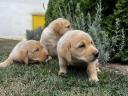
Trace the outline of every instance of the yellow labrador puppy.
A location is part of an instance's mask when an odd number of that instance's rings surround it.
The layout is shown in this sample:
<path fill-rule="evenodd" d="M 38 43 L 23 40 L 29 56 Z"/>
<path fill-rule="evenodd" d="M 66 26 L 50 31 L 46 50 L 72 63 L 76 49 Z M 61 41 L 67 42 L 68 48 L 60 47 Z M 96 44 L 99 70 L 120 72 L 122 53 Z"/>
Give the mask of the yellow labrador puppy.
<path fill-rule="evenodd" d="M 59 63 L 59 75 L 62 75 L 67 73 L 67 66 L 70 65 L 78 65 L 82 63 L 86 64 L 87 66 L 87 73 L 89 77 L 89 80 L 96 81 L 98 81 L 96 66 L 97 62 L 98 62 L 97 57 L 98 59 L 98 54 L 99 54 L 97 49 L 96 48 L 92 39 L 89 34 L 79 30 L 72 30 L 67 32 L 62 36 L 58 42 L 57 48 Z"/>
<path fill-rule="evenodd" d="M 27 40 L 29 41 L 22 41 L 17 44 L 12 51 L 9 56 L 4 62 L 0 63 L 0 67 L 5 67 L 15 62 L 15 61 L 20 62 L 24 62 L 22 63 L 28 64 L 29 62 L 33 63 L 35 62 L 39 62 L 43 61 L 48 58 L 48 53 L 47 51 L 42 44 L 41 45 L 39 41 L 31 40 Z"/>
<path fill-rule="evenodd" d="M 53 21 L 46 27 L 42 33 L 40 41 L 43 45 L 44 44 L 47 49 L 50 56 L 55 57 L 57 56 L 57 48 L 56 50 L 57 46 L 57 43 L 60 38 L 66 31 L 71 30 L 71 26 L 70 22 L 66 19 L 62 18 L 59 18 Z"/>

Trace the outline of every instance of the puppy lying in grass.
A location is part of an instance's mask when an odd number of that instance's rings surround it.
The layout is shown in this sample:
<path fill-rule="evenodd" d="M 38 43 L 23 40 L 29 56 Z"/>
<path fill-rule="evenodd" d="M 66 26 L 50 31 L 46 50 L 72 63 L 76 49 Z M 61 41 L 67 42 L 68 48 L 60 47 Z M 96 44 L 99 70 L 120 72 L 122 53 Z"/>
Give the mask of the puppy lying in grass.
<path fill-rule="evenodd" d="M 72 65 L 78 65 L 82 63 L 84 63 L 87 67 L 87 72 L 89 79 L 90 80 L 94 81 L 98 81 L 96 66 L 97 62 L 98 62 L 97 57 L 98 59 L 98 54 L 99 54 L 97 49 L 96 48 L 92 39 L 89 34 L 79 30 L 72 30 L 67 32 L 62 36 L 58 42 L 57 48 L 59 63 L 59 75 L 63 75 L 67 73 L 67 66 Z"/>
<path fill-rule="evenodd" d="M 20 62 L 27 64 L 30 63 L 41 62 L 47 59 L 48 57 L 48 53 L 44 46 L 42 44 L 41 45 L 39 41 L 31 40 L 27 40 L 29 41 L 22 41 L 17 44 L 12 51 L 9 56 L 4 62 L 0 63 L 0 67 L 6 67 L 11 64 L 15 62 L 15 61 Z"/>
<path fill-rule="evenodd" d="M 63 18 L 59 18 L 53 21 L 46 27 L 42 33 L 40 41 L 43 45 L 44 44 L 47 49 L 50 56 L 55 57 L 57 56 L 57 48 L 56 50 L 58 41 L 60 38 L 66 31 L 71 30 L 71 25 L 69 21 Z"/>

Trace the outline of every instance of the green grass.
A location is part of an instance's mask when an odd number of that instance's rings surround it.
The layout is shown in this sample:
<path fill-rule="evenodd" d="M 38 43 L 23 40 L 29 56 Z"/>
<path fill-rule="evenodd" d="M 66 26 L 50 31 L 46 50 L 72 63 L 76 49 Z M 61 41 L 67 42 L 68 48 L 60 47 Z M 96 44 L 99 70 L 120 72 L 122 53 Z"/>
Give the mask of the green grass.
<path fill-rule="evenodd" d="M 78 72 L 75 71 L 77 70 L 71 70 L 69 73 L 66 77 L 62 77 L 58 76 L 58 61 L 56 60 L 52 60 L 47 63 L 37 64 L 32 65 L 16 64 L 11 65 L 4 69 L 0 69 L 0 96 L 128 96 L 128 75 L 124 75 L 117 73 L 113 71 L 109 71 L 109 70 L 104 68 L 101 73 L 98 74 L 98 76 L 100 80 L 98 83 L 90 82 L 87 80 L 87 76 L 79 70 L 76 71 L 80 71 Z M 0 51 L 0 62 L 1 62 L 5 59 L 6 59 L 9 53 L 13 47 L 15 45 L 16 41 L 11 42 L 9 43 L 8 42 L 4 43 L 6 41 L 4 40 L 5 41 L 0 41 L 0 47 L 2 46 L 4 49 L 1 48 Z M 10 44 L 8 48 L 6 44 L 5 48 L 4 45 L 7 43 L 8 44 Z M 15 42 L 15 43 L 11 45 L 13 42 Z"/>

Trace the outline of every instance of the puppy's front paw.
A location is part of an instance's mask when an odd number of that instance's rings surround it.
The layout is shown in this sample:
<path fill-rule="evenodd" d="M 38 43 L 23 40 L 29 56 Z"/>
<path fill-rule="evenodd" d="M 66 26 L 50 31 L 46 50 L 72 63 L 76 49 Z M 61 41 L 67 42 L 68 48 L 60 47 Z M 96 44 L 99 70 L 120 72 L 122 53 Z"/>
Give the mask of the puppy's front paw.
<path fill-rule="evenodd" d="M 93 77 L 90 77 L 89 80 L 90 81 L 98 82 L 99 80 L 97 76 Z"/>
<path fill-rule="evenodd" d="M 97 72 L 99 72 L 100 74 L 101 70 L 99 68 L 99 67 L 96 68 Z"/>
<path fill-rule="evenodd" d="M 45 62 L 47 62 L 53 59 L 50 55 L 48 58 L 48 59 L 45 60 Z"/>
<path fill-rule="evenodd" d="M 65 71 L 59 71 L 58 75 L 61 76 L 63 76 L 67 74 L 67 72 Z"/>

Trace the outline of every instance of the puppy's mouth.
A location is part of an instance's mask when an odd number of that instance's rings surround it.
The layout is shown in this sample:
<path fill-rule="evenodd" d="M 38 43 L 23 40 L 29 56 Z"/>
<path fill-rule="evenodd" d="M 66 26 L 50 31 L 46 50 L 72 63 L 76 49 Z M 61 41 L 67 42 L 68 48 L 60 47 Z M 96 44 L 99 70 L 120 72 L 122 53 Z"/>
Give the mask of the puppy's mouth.
<path fill-rule="evenodd" d="M 98 58 L 94 58 L 89 61 L 90 62 L 92 62 L 96 60 Z"/>
<path fill-rule="evenodd" d="M 89 62 L 93 62 L 99 57 L 93 57 L 93 58 L 89 60 Z"/>
<path fill-rule="evenodd" d="M 35 59 L 29 59 L 30 62 L 32 62 L 36 63 L 44 61 L 45 60 L 42 60 L 37 58 Z"/>
<path fill-rule="evenodd" d="M 35 60 L 29 60 L 29 63 L 33 63 L 31 64 L 35 63 L 39 63 L 41 61 Z"/>
<path fill-rule="evenodd" d="M 95 61 L 97 58 L 98 57 L 90 56 L 88 58 L 82 57 L 84 58 L 78 58 L 72 57 L 72 60 L 75 61 L 76 60 L 77 61 L 81 61 L 86 63 L 90 63 Z"/>

